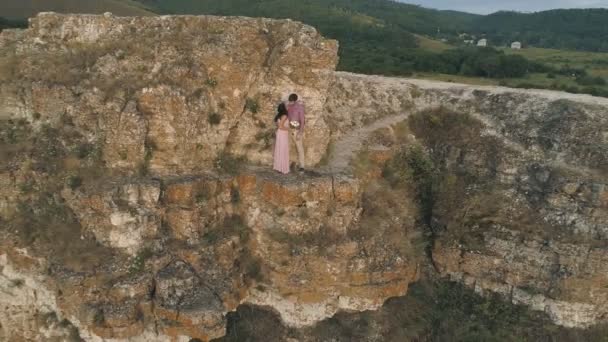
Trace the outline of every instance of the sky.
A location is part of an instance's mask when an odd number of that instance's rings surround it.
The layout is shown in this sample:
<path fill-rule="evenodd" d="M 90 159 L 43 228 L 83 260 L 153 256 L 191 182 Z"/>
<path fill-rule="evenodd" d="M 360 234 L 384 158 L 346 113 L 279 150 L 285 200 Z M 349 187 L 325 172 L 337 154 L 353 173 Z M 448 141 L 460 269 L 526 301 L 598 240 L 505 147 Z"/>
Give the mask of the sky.
<path fill-rule="evenodd" d="M 596 8 L 601 7 L 608 8 L 608 0 L 399 0 L 403 2 L 417 4 L 426 7 L 440 9 L 446 9 L 463 11 L 473 13 L 486 14 L 495 12 L 501 10 L 514 10 L 524 12 L 528 12 L 539 11 L 558 8 Z"/>

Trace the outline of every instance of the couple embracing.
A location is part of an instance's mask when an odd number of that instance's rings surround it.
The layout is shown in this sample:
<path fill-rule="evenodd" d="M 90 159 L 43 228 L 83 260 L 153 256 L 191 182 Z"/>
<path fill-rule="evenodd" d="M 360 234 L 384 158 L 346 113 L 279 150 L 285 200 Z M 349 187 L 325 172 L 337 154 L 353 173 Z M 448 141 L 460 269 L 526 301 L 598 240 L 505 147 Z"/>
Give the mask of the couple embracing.
<path fill-rule="evenodd" d="M 276 139 L 274 153 L 274 162 L 273 169 L 283 174 L 288 174 L 290 171 L 289 141 L 290 137 L 294 140 L 298 156 L 299 171 L 303 173 L 305 156 L 304 154 L 303 135 L 305 123 L 305 114 L 304 105 L 298 101 L 298 94 L 291 94 L 288 99 L 288 103 L 281 103 L 278 107 L 278 112 L 274 120 L 277 125 Z"/>

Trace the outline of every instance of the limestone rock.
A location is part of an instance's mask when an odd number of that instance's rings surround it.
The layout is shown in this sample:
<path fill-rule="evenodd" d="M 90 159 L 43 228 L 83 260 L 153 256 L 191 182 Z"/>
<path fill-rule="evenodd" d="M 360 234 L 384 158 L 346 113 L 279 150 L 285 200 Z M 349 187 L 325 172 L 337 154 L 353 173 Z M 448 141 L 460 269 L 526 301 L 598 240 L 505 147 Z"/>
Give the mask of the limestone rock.
<path fill-rule="evenodd" d="M 42 14 L 32 20 L 29 30 L 4 30 L 0 35 L 0 51 L 12 74 L 0 77 L 0 143 L 6 160 L 0 160 L 0 226 L 0 287 L 0 339 L 63 339 L 151 341 L 211 339 L 225 334 L 226 314 L 246 302 L 273 308 L 287 325 L 300 329 L 344 311 L 376 310 L 387 298 L 406 295 L 409 285 L 417 280 L 427 251 L 419 245 L 422 220 L 432 229 L 432 261 L 440 276 L 461 282 L 482 294 L 497 292 L 507 300 L 547 312 L 556 323 L 569 327 L 585 327 L 605 321 L 608 314 L 607 266 L 608 212 L 606 99 L 552 92 L 463 85 L 333 72 L 337 61 L 337 43 L 321 37 L 313 28 L 288 20 L 190 16 L 132 17 Z M 307 163 L 313 166 L 327 156 L 328 167 L 282 177 L 269 170 L 275 106 L 291 92 L 298 92 L 308 109 Z M 389 186 L 383 179 L 385 168 L 401 151 L 396 149 L 404 141 L 422 146 L 420 151 L 438 165 L 432 211 L 424 208 L 417 190 Z M 448 125 L 394 125 L 420 111 L 440 107 L 470 114 L 463 129 L 450 131 Z M 362 147 L 367 149 L 369 164 L 354 177 L 349 163 Z M 235 155 L 266 166 L 239 165 Z M 446 119 L 437 110 L 430 123 Z M 336 148 L 328 155 L 330 139 Z"/>
<path fill-rule="evenodd" d="M 104 142 L 103 155 L 106 164 L 112 168 L 137 172 L 138 168 L 145 168 L 157 174 L 182 174 L 211 167 L 221 152 L 226 151 L 248 157 L 250 161 L 269 163 L 272 153 L 268 140 L 276 130 L 273 121 L 277 104 L 293 91 L 299 94 L 307 108 L 307 162 L 311 165 L 318 163 L 324 154 L 329 140 L 329 131 L 324 118 L 323 106 L 337 60 L 337 43 L 323 38 L 313 28 L 288 20 L 277 20 L 202 16 L 164 17 L 125 17 L 82 15 L 77 16 L 43 13 L 31 20 L 29 29 L 16 37 L 8 32 L 2 34 L 0 49 L 14 49 L 13 69 L 20 82 L 0 85 L 3 100 L 0 106 L 0 117 L 29 118 L 35 113 L 46 120 L 57 120 L 60 113 L 71 117 L 78 128 Z"/>

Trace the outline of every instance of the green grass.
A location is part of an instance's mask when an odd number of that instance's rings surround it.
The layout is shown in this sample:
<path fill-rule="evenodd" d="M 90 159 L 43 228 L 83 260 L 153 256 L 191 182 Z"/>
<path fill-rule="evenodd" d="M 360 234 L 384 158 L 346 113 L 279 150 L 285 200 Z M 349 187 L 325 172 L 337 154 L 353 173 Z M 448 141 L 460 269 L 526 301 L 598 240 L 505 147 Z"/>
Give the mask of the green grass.
<path fill-rule="evenodd" d="M 447 43 L 420 35 L 415 35 L 420 49 L 431 52 L 442 52 L 456 47 Z"/>
<path fill-rule="evenodd" d="M 590 88 L 577 82 L 574 77 L 552 73 L 531 73 L 523 77 L 517 78 L 493 79 L 489 78 L 435 73 L 429 72 L 415 72 L 412 77 L 416 78 L 475 85 L 504 86 L 522 88 L 529 88 L 563 90 L 576 93 L 591 93 Z M 519 50 L 515 50 L 508 48 L 499 48 L 507 54 L 522 56 L 533 62 L 538 62 L 557 69 L 568 66 L 573 68 L 586 70 L 590 77 L 602 77 L 608 81 L 608 53 L 562 50 L 530 47 Z M 455 46 L 427 37 L 417 35 L 419 49 L 437 53 L 448 50 Z M 608 85 L 597 85 L 593 88 L 608 93 Z"/>

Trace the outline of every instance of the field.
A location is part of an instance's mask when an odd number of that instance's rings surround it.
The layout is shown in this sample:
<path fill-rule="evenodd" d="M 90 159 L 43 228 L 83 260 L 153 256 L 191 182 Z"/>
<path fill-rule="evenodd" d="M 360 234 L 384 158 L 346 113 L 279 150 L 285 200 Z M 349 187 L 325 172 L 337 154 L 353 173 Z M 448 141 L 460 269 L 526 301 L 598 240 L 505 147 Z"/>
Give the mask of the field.
<path fill-rule="evenodd" d="M 581 84 L 580 79 L 578 83 L 575 76 L 551 72 L 543 73 L 530 73 L 523 77 L 498 79 L 426 72 L 414 72 L 413 77 L 440 81 L 478 85 L 500 85 L 512 87 L 550 89 L 563 90 L 576 93 L 592 93 L 590 87 L 595 88 L 598 93 L 594 95 L 608 96 L 608 84 Z M 608 83 L 608 53 L 561 50 L 529 47 L 519 50 L 515 50 L 508 48 L 498 48 L 508 55 L 519 55 L 531 61 L 536 62 L 559 69 L 567 67 L 586 71 L 587 75 L 592 78 L 602 78 Z M 422 35 L 416 35 L 420 50 L 438 53 L 457 47 Z"/>
<path fill-rule="evenodd" d="M 587 69 L 590 74 L 599 76 L 608 77 L 608 53 L 603 53 L 579 51 L 569 51 L 552 49 L 536 48 L 528 48 L 520 50 L 505 49 L 504 48 L 505 53 L 521 55 L 532 60 L 560 67 L 566 65 Z"/>

